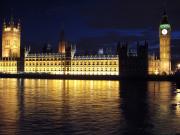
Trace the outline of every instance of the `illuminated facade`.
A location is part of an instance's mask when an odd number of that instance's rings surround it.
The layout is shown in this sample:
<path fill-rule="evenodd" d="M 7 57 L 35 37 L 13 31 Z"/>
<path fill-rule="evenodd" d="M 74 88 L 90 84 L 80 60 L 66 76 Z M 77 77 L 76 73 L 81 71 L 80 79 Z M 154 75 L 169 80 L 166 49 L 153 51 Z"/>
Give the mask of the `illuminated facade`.
<path fill-rule="evenodd" d="M 4 22 L 3 26 L 2 35 L 2 57 L 5 58 L 3 57 L 8 57 L 19 58 L 20 56 L 20 41 L 21 37 L 20 39 L 21 32 L 20 23 L 17 24 L 17 27 L 14 23 L 12 18 L 10 22 L 8 25 Z"/>
<path fill-rule="evenodd" d="M 98 56 L 75 56 L 71 59 L 67 59 L 64 55 L 57 53 L 55 54 L 30 54 L 25 57 L 24 70 L 27 73 L 46 73 L 51 74 L 70 75 L 118 75 L 118 56 L 108 56 L 104 55 Z"/>
<path fill-rule="evenodd" d="M 0 72 L 3 73 L 17 73 L 17 67 L 18 63 L 17 65 L 18 62 L 16 58 L 1 58 L 0 61 Z"/>
<path fill-rule="evenodd" d="M 151 75 L 159 75 L 160 71 L 160 60 L 156 57 L 158 56 L 152 55 L 153 56 L 149 55 L 148 60 L 148 74 Z"/>

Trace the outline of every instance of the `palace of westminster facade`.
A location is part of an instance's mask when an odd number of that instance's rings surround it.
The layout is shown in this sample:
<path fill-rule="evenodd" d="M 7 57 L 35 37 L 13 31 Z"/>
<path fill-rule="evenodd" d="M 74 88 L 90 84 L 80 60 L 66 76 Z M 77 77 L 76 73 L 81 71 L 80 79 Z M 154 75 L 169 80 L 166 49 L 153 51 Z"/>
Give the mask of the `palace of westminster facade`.
<path fill-rule="evenodd" d="M 161 75 L 165 74 L 167 75 L 171 74 L 171 52 L 170 48 L 171 40 L 171 27 L 168 21 L 168 16 L 164 13 L 159 27 L 160 53 L 160 57 L 152 56 L 148 55 L 148 43 L 146 42 L 142 45 L 137 44 L 137 53 L 131 53 L 128 49 L 128 45 L 125 43 L 117 45 L 117 51 L 116 55 L 84 55 L 76 56 L 75 48 L 62 38 L 59 43 L 58 49 L 58 53 L 31 53 L 29 47 L 23 49 L 25 50 L 21 52 L 21 28 L 20 23 L 15 24 L 12 19 L 8 25 L 4 21 L 2 32 L 2 56 L 0 59 L 0 73 L 16 74 L 21 73 L 35 73 L 39 74 L 44 73 L 50 74 L 69 75 L 118 75 L 122 76 L 131 75 Z"/>

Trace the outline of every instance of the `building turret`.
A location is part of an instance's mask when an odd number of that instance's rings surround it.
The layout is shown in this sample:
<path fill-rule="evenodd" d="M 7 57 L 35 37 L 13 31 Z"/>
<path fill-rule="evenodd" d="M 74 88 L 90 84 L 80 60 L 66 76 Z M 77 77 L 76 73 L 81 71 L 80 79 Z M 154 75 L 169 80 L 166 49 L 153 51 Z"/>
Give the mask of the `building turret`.
<path fill-rule="evenodd" d="M 146 40 L 144 43 L 144 45 L 139 45 L 141 44 L 137 43 L 137 56 L 140 58 L 144 58 L 148 59 L 148 44 Z"/>
<path fill-rule="evenodd" d="M 58 48 L 58 52 L 62 54 L 65 54 L 66 50 L 67 42 L 65 40 L 65 35 L 64 30 L 62 30 L 60 35 L 60 39 Z"/>
<path fill-rule="evenodd" d="M 123 59 L 127 57 L 128 47 L 128 43 L 118 43 L 117 48 L 117 54 L 119 55 L 120 59 L 123 58 Z"/>
<path fill-rule="evenodd" d="M 52 47 L 51 44 L 47 43 L 45 44 L 44 45 L 42 49 L 43 53 L 52 53 L 53 49 L 52 51 Z"/>
<path fill-rule="evenodd" d="M 137 68 L 140 69 L 139 72 L 139 76 L 144 76 L 144 77 L 148 75 L 148 42 L 146 41 L 145 40 L 144 45 L 142 45 L 138 44 L 137 47 L 137 56 L 138 64 Z"/>

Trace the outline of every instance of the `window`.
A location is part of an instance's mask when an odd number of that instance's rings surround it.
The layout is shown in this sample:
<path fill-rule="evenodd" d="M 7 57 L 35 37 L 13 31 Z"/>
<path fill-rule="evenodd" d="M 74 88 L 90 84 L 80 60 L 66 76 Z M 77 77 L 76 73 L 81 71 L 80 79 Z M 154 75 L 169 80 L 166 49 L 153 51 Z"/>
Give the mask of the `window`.
<path fill-rule="evenodd" d="M 10 44 L 10 40 L 5 40 L 5 45 L 9 46 Z"/>
<path fill-rule="evenodd" d="M 15 39 L 13 45 L 15 48 L 17 45 L 17 41 Z"/>

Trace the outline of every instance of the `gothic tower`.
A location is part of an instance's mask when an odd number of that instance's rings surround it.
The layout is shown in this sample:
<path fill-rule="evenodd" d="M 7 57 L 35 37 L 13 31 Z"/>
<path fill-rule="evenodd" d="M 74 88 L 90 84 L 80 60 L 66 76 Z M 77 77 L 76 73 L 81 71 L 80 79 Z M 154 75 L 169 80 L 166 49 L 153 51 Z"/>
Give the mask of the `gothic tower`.
<path fill-rule="evenodd" d="M 5 21 L 3 25 L 2 36 L 2 57 L 8 57 L 19 58 L 20 56 L 20 48 L 21 30 L 20 23 L 19 23 L 16 25 L 15 26 L 12 16 L 9 24 L 5 24 L 7 23 Z"/>
<path fill-rule="evenodd" d="M 65 38 L 64 29 L 63 31 L 62 29 L 61 33 L 60 37 L 61 35 L 58 48 L 58 52 L 62 54 L 65 54 L 66 50 L 67 41 L 66 43 Z"/>
<path fill-rule="evenodd" d="M 160 25 L 159 30 L 160 46 L 160 74 L 163 75 L 169 75 L 171 72 L 171 26 L 168 21 L 168 17 L 166 13 L 166 11 L 164 11 Z"/>

